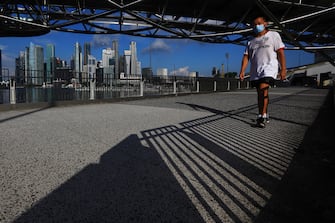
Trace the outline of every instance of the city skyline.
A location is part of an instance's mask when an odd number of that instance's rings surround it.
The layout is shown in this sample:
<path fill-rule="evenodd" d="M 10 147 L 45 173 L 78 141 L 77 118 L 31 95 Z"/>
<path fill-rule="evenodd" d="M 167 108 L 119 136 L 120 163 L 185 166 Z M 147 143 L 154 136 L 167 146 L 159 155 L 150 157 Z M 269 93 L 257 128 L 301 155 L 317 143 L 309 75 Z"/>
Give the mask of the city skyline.
<path fill-rule="evenodd" d="M 22 50 L 32 42 L 38 45 L 48 46 L 46 44 L 52 44 L 56 46 L 55 55 L 63 60 L 70 62 L 73 52 L 73 45 L 78 41 L 82 47 L 86 42 L 91 44 L 91 53 L 98 61 L 102 60 L 101 52 L 103 48 L 113 47 L 113 40 L 118 40 L 120 52 L 128 48 L 130 42 L 133 41 L 137 43 L 137 54 L 138 60 L 142 62 L 142 68 L 151 66 L 154 73 L 160 68 L 168 68 L 170 74 L 173 72 L 183 75 L 188 72 L 198 71 L 201 76 L 211 76 L 211 72 L 214 66 L 221 69 L 223 63 L 225 69 L 230 68 L 224 72 L 239 72 L 240 63 L 245 46 L 226 44 L 211 44 L 198 42 L 191 40 L 174 40 L 145 38 L 122 35 L 94 35 L 72 34 L 52 31 L 50 34 L 34 37 L 12 37 L 0 38 L 0 48 L 2 51 L 2 67 L 9 69 L 9 74 L 14 76 L 15 70 L 15 58 L 17 58 Z M 287 60 L 287 67 L 293 67 L 313 63 L 314 59 L 314 55 L 303 51 L 290 51 L 286 50 Z M 229 62 L 225 57 L 229 53 Z"/>
<path fill-rule="evenodd" d="M 73 53 L 69 64 L 56 56 L 55 52 L 56 48 L 54 44 L 47 43 L 45 51 L 43 47 L 32 42 L 30 42 L 29 47 L 25 47 L 25 51 L 20 51 L 20 55 L 15 60 L 15 78 L 18 83 L 31 85 L 41 85 L 50 84 L 54 81 L 59 82 L 74 82 L 74 84 L 87 84 L 88 81 L 93 80 L 97 80 L 99 84 L 104 84 L 109 87 L 112 83 L 112 80 L 116 79 L 133 78 L 142 78 L 141 62 L 137 58 L 137 51 L 136 42 L 130 42 L 128 50 L 124 50 L 124 54 L 120 55 L 119 56 L 118 41 L 113 39 L 112 48 L 107 48 L 102 50 L 102 60 L 98 61 L 91 53 L 91 44 L 86 42 L 83 49 L 81 44 L 78 42 L 74 43 Z"/>

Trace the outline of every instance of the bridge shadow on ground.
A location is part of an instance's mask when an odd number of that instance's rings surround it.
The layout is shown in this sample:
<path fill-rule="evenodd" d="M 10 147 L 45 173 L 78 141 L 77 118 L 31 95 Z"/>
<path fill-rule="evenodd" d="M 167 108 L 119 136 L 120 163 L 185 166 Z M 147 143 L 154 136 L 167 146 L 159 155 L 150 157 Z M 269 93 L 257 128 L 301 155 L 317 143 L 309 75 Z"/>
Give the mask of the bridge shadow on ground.
<path fill-rule="evenodd" d="M 142 145 L 139 139 L 136 135 L 131 135 L 102 155 L 99 164 L 93 164 L 86 167 L 46 197 L 39 202 L 32 208 L 13 222 L 108 222 L 156 222 L 162 219 L 167 222 L 181 222 L 186 216 L 189 222 L 201 222 L 201 218 L 196 210 L 188 200 L 185 194 L 155 151 Z"/>
<path fill-rule="evenodd" d="M 335 171 L 335 145 L 334 141 L 335 131 L 335 116 L 334 93 L 331 89 L 313 124 L 309 127 L 305 134 L 304 139 L 299 147 L 290 167 L 275 191 L 273 191 L 273 197 L 258 217 L 256 222 L 261 223 L 274 222 L 272 223 L 293 222 L 303 222 L 312 223 L 316 222 L 331 223 L 335 222 L 335 181 L 333 176 Z"/>
<path fill-rule="evenodd" d="M 131 135 L 102 155 L 99 163 L 89 165 L 37 203 L 29 210 L 17 218 L 14 222 L 160 222 L 260 222 L 265 219 L 264 210 L 268 210 L 268 203 L 273 202 L 272 194 L 276 192 L 282 178 L 288 169 L 295 153 L 303 139 L 302 126 L 291 122 L 285 123 L 287 128 L 285 134 L 278 134 L 282 132 L 274 127 L 268 127 L 266 132 L 262 129 L 251 128 L 247 121 L 243 124 L 229 113 L 216 111 L 211 115 L 175 125 L 169 125 L 158 128 L 145 130 L 136 135 Z M 260 143 L 260 138 L 268 143 Z M 272 140 L 275 133 L 277 140 Z"/>
<path fill-rule="evenodd" d="M 229 139 L 231 134 L 238 138 L 238 124 L 226 122 L 226 117 L 219 115 L 214 115 L 184 123 L 179 126 L 166 126 L 141 132 L 141 136 L 131 135 L 104 154 L 98 164 L 89 165 L 18 218 L 13 222 L 139 222 L 251 222 L 265 205 L 271 196 L 271 191 L 283 174 L 288 165 L 293 152 L 286 148 L 283 151 L 280 145 L 272 144 L 272 151 L 265 147 L 252 146 L 255 138 L 251 137 L 248 143 L 239 143 L 234 139 Z M 230 132 L 235 128 L 237 132 Z"/>

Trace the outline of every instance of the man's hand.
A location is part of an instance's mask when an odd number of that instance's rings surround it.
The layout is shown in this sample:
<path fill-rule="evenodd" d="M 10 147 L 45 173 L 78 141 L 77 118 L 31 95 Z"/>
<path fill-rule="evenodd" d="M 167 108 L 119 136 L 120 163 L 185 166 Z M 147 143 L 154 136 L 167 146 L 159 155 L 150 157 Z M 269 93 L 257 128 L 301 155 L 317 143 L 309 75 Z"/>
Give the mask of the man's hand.
<path fill-rule="evenodd" d="M 244 72 L 241 72 L 239 75 L 240 80 L 243 81 L 244 80 L 244 76 L 245 76 Z"/>
<path fill-rule="evenodd" d="M 286 70 L 282 69 L 281 68 L 279 75 L 281 80 L 286 80 Z"/>
<path fill-rule="evenodd" d="M 249 58 L 247 54 L 244 54 L 242 60 L 241 68 L 239 76 L 240 80 L 243 81 L 245 76 L 245 71 L 246 69 L 248 64 Z"/>

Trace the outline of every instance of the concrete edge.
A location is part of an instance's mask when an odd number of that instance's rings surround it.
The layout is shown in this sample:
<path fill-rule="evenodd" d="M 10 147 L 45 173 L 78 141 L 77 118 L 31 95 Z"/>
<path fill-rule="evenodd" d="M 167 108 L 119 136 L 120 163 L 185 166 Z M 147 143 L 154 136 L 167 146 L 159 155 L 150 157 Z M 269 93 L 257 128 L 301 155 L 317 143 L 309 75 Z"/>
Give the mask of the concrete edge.
<path fill-rule="evenodd" d="M 44 102 L 28 103 L 6 104 L 0 104 L 0 112 L 7 111 L 17 110 L 34 109 L 38 108 L 57 107 L 69 106 L 84 105 L 93 104 L 110 103 L 114 103 L 132 101 L 139 100 L 152 99 L 170 97 L 174 97 L 191 95 L 198 94 L 208 94 L 217 93 L 230 92 L 228 91 L 204 91 L 200 92 L 186 92 L 174 94 L 175 93 L 159 95 L 136 96 L 117 98 L 102 99 L 88 100 L 70 100 L 58 101 Z M 239 89 L 242 90 L 249 90 L 247 89 Z"/>

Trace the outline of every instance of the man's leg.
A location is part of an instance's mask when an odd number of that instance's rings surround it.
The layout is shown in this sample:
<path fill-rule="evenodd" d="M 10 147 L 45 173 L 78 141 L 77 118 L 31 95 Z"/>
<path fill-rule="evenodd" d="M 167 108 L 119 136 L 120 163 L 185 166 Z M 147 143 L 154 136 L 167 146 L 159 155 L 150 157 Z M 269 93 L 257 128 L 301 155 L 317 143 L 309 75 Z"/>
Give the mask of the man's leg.
<path fill-rule="evenodd" d="M 263 93 L 260 88 L 260 86 L 257 87 L 258 103 L 258 112 L 259 110 L 258 114 L 261 115 L 262 115 L 263 111 L 264 104 Z"/>
<path fill-rule="evenodd" d="M 257 125 L 260 127 L 265 127 L 266 117 L 269 100 L 268 94 L 269 84 L 267 83 L 260 83 L 258 87 L 257 86 L 258 102 L 259 116 L 257 120 Z"/>
<path fill-rule="evenodd" d="M 268 90 L 269 92 L 269 84 L 267 83 L 260 83 L 259 90 L 260 97 L 258 98 L 262 100 L 261 105 L 262 103 L 262 106 L 260 110 L 260 114 L 265 115 L 267 114 L 268 107 L 269 101 Z"/>

